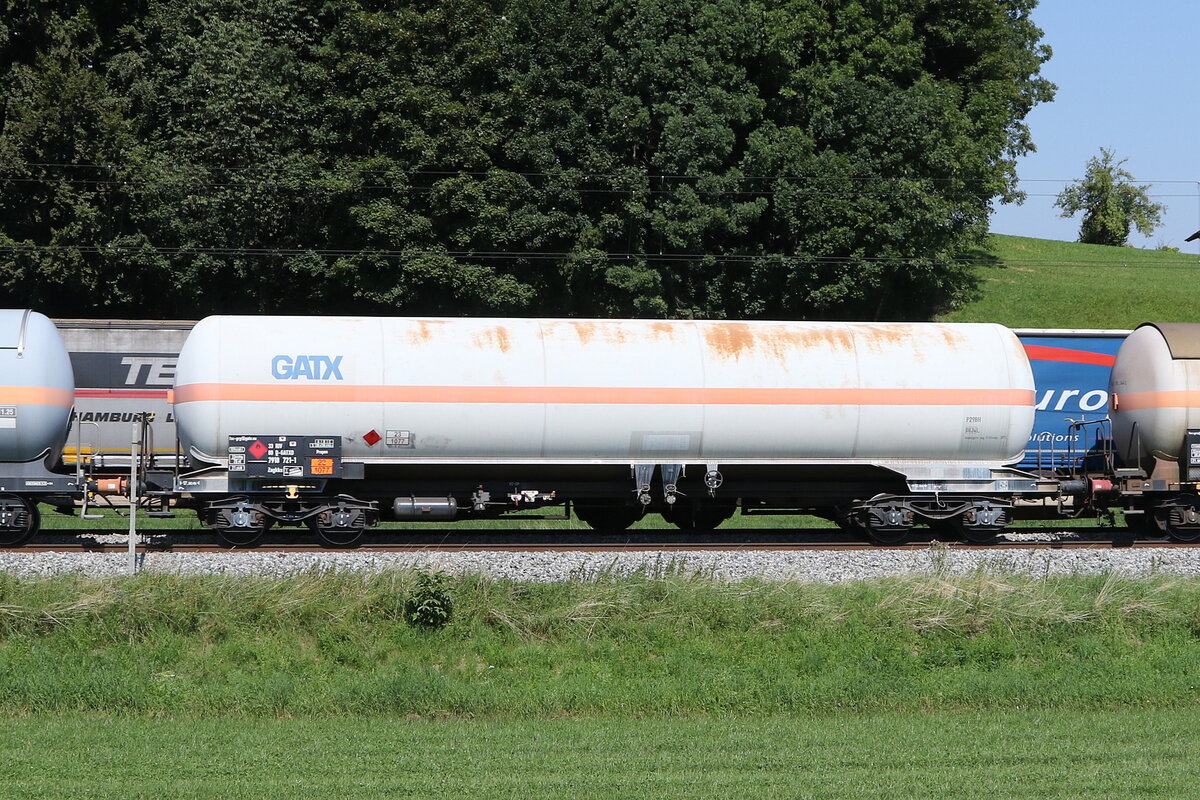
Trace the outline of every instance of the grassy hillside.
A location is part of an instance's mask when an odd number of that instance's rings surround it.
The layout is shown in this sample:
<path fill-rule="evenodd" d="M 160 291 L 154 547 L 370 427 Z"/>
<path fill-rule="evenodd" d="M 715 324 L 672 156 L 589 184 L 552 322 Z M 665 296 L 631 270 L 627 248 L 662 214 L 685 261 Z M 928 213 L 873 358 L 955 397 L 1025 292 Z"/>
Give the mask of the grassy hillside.
<path fill-rule="evenodd" d="M 1144 321 L 1200 322 L 1200 255 L 1071 243 L 993 234 L 991 253 L 980 254 L 981 265 L 977 270 L 981 298 L 966 307 L 942 317 L 948 322 L 996 322 L 1013 327 L 1094 328 L 1131 328 Z"/>

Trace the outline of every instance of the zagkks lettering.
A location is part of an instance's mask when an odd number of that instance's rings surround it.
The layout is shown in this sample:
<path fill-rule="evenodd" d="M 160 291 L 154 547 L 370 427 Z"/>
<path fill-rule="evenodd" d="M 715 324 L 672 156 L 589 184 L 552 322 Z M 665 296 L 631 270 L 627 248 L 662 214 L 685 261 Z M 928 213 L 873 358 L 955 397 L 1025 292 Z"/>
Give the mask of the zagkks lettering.
<path fill-rule="evenodd" d="M 273 377 L 280 380 L 344 380 L 341 370 L 343 356 L 309 355 L 275 355 L 271 361 L 271 372 Z"/>

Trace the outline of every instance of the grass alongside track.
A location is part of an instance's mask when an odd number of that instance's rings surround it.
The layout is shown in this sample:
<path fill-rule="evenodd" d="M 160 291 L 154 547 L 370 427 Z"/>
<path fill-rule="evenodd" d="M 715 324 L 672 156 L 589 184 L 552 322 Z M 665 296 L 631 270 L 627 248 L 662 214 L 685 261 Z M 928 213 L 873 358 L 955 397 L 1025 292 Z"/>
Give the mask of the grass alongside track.
<path fill-rule="evenodd" d="M 634 720 L 597 719 L 486 721 L 168 719 L 140 720 L 69 716 L 8 720 L 0 728 L 0 795 L 10 800 L 37 798 L 109 800 L 195 798 L 294 800 L 313 797 L 628 798 L 1033 798 L 1196 797 L 1194 755 L 1200 743 L 1193 710 L 1153 711 L 1128 709 L 1114 712 L 958 712 L 777 718 Z"/>
<path fill-rule="evenodd" d="M 984 254 L 984 260 L 995 259 L 994 265 L 977 267 L 981 290 L 981 299 L 943 317 L 948 322 L 996 322 L 1012 327 L 1078 328 L 1132 328 L 1145 321 L 1197 322 L 1197 278 L 1200 274 L 1200 255 L 1123 247 L 1108 247 L 992 234 L 990 253 Z"/>
<path fill-rule="evenodd" d="M 0 574 L 0 715 L 76 712 L 133 715 L 514 717 L 756 715 L 980 709 L 1191 708 L 1200 696 L 1200 583 L 1186 581 L 1085 578 L 1046 580 L 989 577 L 908 579 L 835 586 L 782 583 L 724 584 L 701 578 L 675 577 L 521 584 L 466 577 L 451 580 L 455 619 L 445 630 L 425 631 L 404 624 L 403 609 L 415 578 L 407 572 L 368 577 L 350 574 L 281 579 L 142 577 L 103 581 L 77 577 L 24 581 Z"/>
<path fill-rule="evenodd" d="M 0 572 L 0 798 L 183 798 L 568 797 L 925 798 L 1182 797 L 1195 795 L 1194 754 L 1200 744 L 1200 582 L 1168 579 L 933 577 L 832 586 L 751 582 L 732 584 L 673 574 L 668 562 L 661 577 L 526 584 L 462 577 L 449 581 L 455 616 L 444 630 L 421 630 L 404 623 L 404 605 L 417 583 L 413 573 L 310 575 L 286 579 L 168 577 L 18 579 Z"/>

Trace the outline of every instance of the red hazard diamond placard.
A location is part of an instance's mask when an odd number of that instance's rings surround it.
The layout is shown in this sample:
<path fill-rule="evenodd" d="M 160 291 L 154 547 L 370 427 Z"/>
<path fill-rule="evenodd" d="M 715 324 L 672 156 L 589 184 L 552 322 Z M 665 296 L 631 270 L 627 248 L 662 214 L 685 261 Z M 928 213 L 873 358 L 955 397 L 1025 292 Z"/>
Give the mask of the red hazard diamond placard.
<path fill-rule="evenodd" d="M 248 451 L 255 459 L 260 459 L 265 455 L 269 448 L 260 440 L 256 440 L 248 449 Z"/>
<path fill-rule="evenodd" d="M 381 440 L 382 437 L 373 429 L 363 435 L 363 439 L 368 446 L 372 446 Z"/>

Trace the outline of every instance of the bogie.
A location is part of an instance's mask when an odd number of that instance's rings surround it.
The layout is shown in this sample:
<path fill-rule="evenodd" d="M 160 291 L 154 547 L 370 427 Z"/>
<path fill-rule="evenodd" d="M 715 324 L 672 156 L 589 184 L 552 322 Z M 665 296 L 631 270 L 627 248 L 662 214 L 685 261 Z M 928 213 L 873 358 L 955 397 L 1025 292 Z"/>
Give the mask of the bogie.
<path fill-rule="evenodd" d="M 1185 500 L 1181 499 L 1170 505 L 1157 509 L 1155 515 L 1169 537 L 1173 540 L 1179 542 L 1191 543 L 1200 542 L 1200 499 L 1196 498 Z"/>
<path fill-rule="evenodd" d="M 13 494 L 0 494 L 0 547 L 18 547 L 28 542 L 38 533 L 40 522 L 40 515 L 36 503 L 25 497 Z"/>

